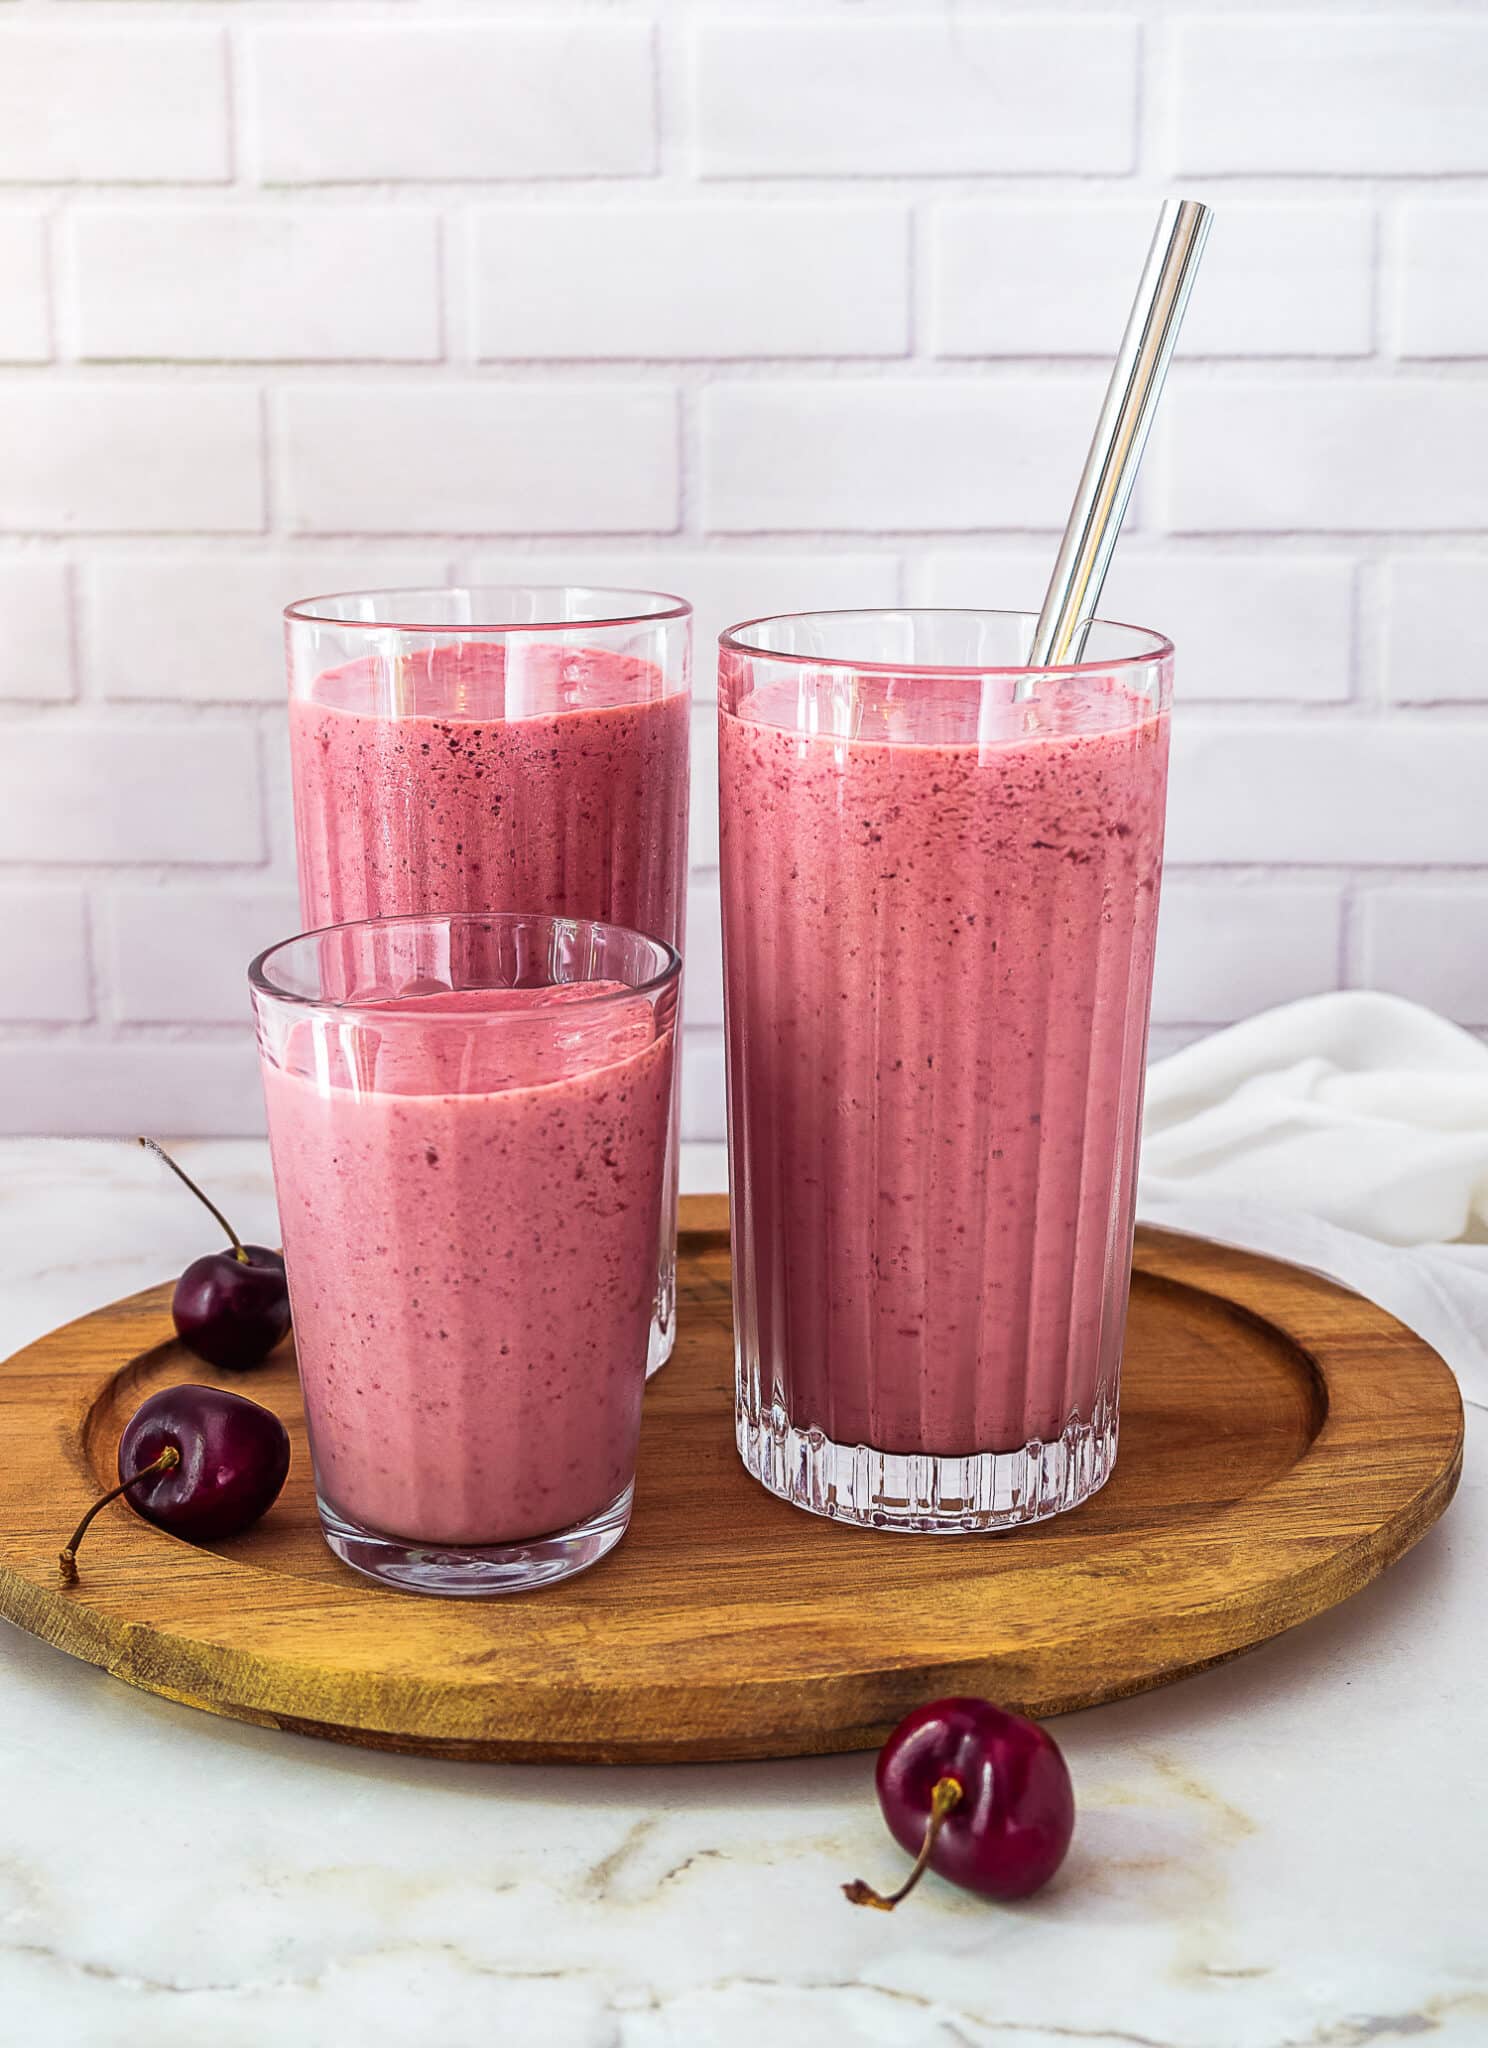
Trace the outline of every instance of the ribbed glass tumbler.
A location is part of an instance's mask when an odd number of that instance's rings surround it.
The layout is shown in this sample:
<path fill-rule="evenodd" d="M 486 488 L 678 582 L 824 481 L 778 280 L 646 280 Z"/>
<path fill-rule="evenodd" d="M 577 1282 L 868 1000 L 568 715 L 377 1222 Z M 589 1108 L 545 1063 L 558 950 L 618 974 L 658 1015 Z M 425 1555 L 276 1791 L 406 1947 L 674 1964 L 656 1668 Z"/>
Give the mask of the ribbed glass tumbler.
<path fill-rule="evenodd" d="M 969 1532 L 1016 1526 L 1077 1506 L 1106 1480 L 1115 1459 L 1140 1117 L 1163 840 L 1172 648 L 1157 632 L 1097 623 L 1077 667 L 1028 672 L 1032 616 L 1001 612 L 817 613 L 757 622 L 722 636 L 719 694 L 721 832 L 739 1438 L 745 1466 L 772 1492 L 813 1512 L 892 1531 Z"/>

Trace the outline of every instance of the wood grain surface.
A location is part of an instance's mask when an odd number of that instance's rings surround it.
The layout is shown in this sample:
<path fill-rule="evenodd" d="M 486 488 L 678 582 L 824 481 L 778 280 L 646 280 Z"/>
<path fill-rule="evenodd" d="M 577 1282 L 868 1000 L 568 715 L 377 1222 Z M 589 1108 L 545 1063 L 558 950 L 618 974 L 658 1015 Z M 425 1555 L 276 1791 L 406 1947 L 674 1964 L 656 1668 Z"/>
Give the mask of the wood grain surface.
<path fill-rule="evenodd" d="M 256 1374 L 218 1380 L 275 1407 L 292 1429 L 295 1458 L 284 1496 L 257 1529 L 207 1550 L 165 1536 L 118 1503 L 90 1531 L 76 1589 L 58 1585 L 56 1551 L 97 1489 L 113 1482 L 117 1434 L 141 1398 L 169 1382 L 218 1378 L 174 1343 L 165 1285 L 56 1330 L 0 1367 L 0 1611 L 26 1629 L 136 1686 L 216 1713 L 347 1742 L 473 1759 L 660 1761 L 780 1756 L 874 1746 L 910 1706 L 944 1692 L 976 1692 L 1043 1717 L 1149 1688 L 1234 1655 L 1349 1597 L 1417 1540 L 1447 1506 L 1461 1469 L 1462 1413 L 1454 1377 L 1426 1345 L 1373 1305 L 1305 1272 L 1180 1237 L 1139 1232 L 1123 1387 L 1121 1449 L 1113 1480 L 1083 1508 L 1026 1531 L 940 1540 L 868 1532 L 815 1519 L 774 1499 L 747 1478 L 734 1453 L 727 1205 L 719 1197 L 683 1201 L 678 1350 L 648 1391 L 634 1523 L 617 1551 L 593 1571 L 554 1589 L 486 1601 L 443 1601 L 383 1591 L 346 1571 L 320 1542 L 291 1347 Z"/>

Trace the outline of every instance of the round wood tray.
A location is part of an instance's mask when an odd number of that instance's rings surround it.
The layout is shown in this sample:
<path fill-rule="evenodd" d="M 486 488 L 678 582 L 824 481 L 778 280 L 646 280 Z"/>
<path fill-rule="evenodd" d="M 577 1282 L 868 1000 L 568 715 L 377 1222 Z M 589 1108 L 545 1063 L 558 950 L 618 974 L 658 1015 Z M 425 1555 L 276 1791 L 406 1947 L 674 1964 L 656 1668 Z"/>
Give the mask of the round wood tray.
<path fill-rule="evenodd" d="M 59 1587 L 56 1551 L 97 1489 L 113 1483 L 117 1434 L 141 1397 L 165 1383 L 216 1377 L 173 1342 L 167 1286 L 138 1295 L 56 1331 L 0 1367 L 1 1612 L 30 1631 L 136 1686 L 230 1717 L 359 1744 L 473 1759 L 659 1761 L 777 1756 L 874 1746 L 910 1706 L 944 1692 L 980 1693 L 1044 1716 L 1153 1687 L 1239 1653 L 1353 1594 L 1417 1540 L 1447 1506 L 1461 1470 L 1462 1412 L 1454 1377 L 1427 1346 L 1367 1301 L 1296 1269 L 1176 1236 L 1139 1232 L 1124 1379 L 1121 1450 L 1113 1480 L 1084 1508 L 1022 1532 L 936 1541 L 825 1523 L 775 1500 L 747 1478 L 734 1454 L 727 1206 L 720 1198 L 683 1202 L 678 1351 L 648 1392 L 636 1508 L 629 1537 L 600 1567 L 556 1589 L 481 1602 L 438 1601 L 382 1591 L 339 1566 L 318 1537 L 298 1389 L 288 1345 L 258 1374 L 221 1380 L 275 1407 L 292 1429 L 295 1459 L 283 1498 L 258 1528 L 212 1549 L 194 1549 L 112 1505 L 90 1531 L 78 1588 Z"/>

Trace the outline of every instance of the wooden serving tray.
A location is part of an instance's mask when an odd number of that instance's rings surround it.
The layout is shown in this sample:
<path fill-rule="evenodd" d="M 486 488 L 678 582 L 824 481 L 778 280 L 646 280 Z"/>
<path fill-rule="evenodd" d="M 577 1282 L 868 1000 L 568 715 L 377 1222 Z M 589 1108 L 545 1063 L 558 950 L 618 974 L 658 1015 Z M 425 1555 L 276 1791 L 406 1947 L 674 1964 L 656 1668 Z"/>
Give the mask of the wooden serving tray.
<path fill-rule="evenodd" d="M 471 1759 L 662 1761 L 777 1756 L 872 1747 L 911 1706 L 945 1692 L 978 1693 L 1041 1717 L 1123 1696 L 1232 1657 L 1350 1596 L 1414 1543 L 1444 1510 L 1459 1478 L 1463 1413 L 1453 1375 L 1426 1345 L 1364 1299 L 1293 1268 L 1171 1235 L 1138 1233 L 1117 1472 L 1082 1509 L 1022 1532 L 943 1539 L 872 1533 L 815 1519 L 770 1497 L 746 1476 L 734 1452 L 727 1203 L 717 1197 L 683 1201 L 678 1351 L 648 1392 L 634 1524 L 618 1551 L 591 1572 L 551 1590 L 484 1601 L 439 1601 L 377 1589 L 335 1562 L 319 1537 L 291 1347 L 256 1374 L 220 1380 L 275 1407 L 292 1429 L 295 1459 L 283 1498 L 256 1530 L 207 1550 L 178 1542 L 116 1504 L 90 1531 L 78 1588 L 59 1587 L 56 1552 L 96 1490 L 114 1482 L 116 1438 L 140 1398 L 167 1382 L 215 1377 L 173 1341 L 167 1286 L 138 1295 L 56 1331 L 0 1367 L 0 1611 L 29 1631 L 143 1689 L 238 1719 L 364 1745 Z"/>

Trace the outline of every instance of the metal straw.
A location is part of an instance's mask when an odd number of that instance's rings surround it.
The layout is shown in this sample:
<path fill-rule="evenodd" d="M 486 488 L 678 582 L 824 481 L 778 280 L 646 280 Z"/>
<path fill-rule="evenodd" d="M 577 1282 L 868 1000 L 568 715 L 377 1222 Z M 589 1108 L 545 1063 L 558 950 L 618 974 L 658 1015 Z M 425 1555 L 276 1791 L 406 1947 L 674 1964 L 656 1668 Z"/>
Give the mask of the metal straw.
<path fill-rule="evenodd" d="M 1163 205 L 1027 660 L 1028 668 L 1055 666 L 1080 660 L 1140 463 L 1186 306 L 1212 221 L 1212 210 L 1199 202 L 1168 200 Z M 1033 695 L 1034 680 L 1024 677 L 1015 691 L 1020 699 Z"/>

